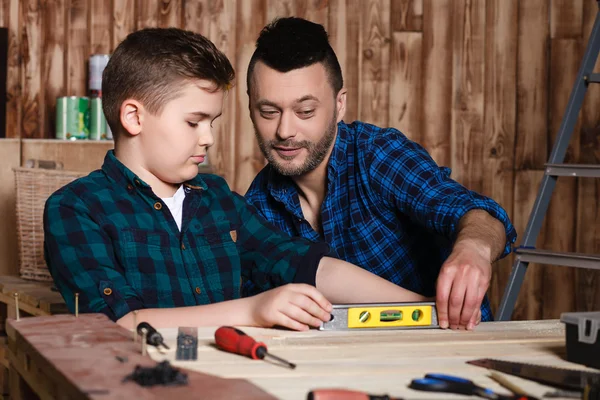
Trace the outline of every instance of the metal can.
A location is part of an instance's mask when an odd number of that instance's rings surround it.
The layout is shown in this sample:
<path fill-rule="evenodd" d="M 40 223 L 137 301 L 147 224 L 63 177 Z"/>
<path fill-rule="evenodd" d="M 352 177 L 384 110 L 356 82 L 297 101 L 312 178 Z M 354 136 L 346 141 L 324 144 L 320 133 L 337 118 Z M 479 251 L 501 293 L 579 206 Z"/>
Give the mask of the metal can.
<path fill-rule="evenodd" d="M 110 56 L 106 54 L 95 54 L 90 57 L 89 64 L 89 84 L 90 96 L 95 97 L 101 97 L 102 83 L 102 75 L 105 68 L 109 60 Z"/>
<path fill-rule="evenodd" d="M 85 97 L 69 96 L 67 97 L 60 97 L 57 99 L 56 114 L 56 138 L 70 140 L 87 139 L 89 135 L 89 120 L 90 116 L 89 107 L 89 98 Z"/>
<path fill-rule="evenodd" d="M 106 128 L 107 124 L 103 113 L 102 106 L 102 99 L 99 97 L 90 99 L 90 131 L 89 140 L 100 140 L 106 138 Z"/>

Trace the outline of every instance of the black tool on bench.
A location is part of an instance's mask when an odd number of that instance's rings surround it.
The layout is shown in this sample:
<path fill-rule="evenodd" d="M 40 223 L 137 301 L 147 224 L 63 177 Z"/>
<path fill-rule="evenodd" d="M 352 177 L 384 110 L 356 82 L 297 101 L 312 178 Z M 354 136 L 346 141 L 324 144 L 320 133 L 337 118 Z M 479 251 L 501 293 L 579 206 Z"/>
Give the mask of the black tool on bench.
<path fill-rule="evenodd" d="M 170 349 L 164 342 L 162 335 L 153 327 L 149 323 L 145 322 L 141 322 L 136 329 L 139 335 L 143 335 L 144 329 L 146 332 L 146 340 L 147 344 L 157 347 L 162 346 L 167 349 Z"/>

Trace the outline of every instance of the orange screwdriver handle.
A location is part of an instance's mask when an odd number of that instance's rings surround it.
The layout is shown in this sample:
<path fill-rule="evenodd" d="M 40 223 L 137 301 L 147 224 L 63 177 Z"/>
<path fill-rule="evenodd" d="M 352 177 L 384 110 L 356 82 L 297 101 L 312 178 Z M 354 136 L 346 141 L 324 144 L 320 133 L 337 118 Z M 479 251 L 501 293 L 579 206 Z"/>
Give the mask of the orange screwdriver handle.
<path fill-rule="evenodd" d="M 225 351 L 249 357 L 253 359 L 263 359 L 267 352 L 267 348 L 265 344 L 261 342 L 258 342 L 240 330 L 229 326 L 224 326 L 217 329 L 215 333 L 215 340 L 217 347 Z"/>
<path fill-rule="evenodd" d="M 364 392 L 350 390 L 340 389 L 318 389 L 312 391 L 308 393 L 307 400 L 395 400 L 390 397 L 386 395 L 376 396 L 378 395 L 370 395 Z"/>

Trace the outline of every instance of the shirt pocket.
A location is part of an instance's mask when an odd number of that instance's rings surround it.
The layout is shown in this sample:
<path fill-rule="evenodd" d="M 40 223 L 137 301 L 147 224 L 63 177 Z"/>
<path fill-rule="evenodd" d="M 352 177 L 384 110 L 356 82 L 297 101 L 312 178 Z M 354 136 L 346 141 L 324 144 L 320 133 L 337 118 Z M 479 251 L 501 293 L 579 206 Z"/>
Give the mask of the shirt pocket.
<path fill-rule="evenodd" d="M 204 226 L 201 232 L 196 233 L 195 237 L 199 256 L 199 267 L 202 277 L 209 289 L 214 295 L 214 301 L 221 301 L 239 298 L 241 287 L 240 283 L 241 277 L 241 271 L 240 256 L 235 240 L 237 240 L 237 227 L 225 221 L 223 222 L 218 222 L 212 225 Z"/>
<path fill-rule="evenodd" d="M 126 228 L 121 232 L 120 245 L 123 265 L 127 281 L 144 301 L 148 307 L 155 306 L 172 301 L 172 293 L 167 283 L 170 277 L 178 276 L 170 235 L 164 231 L 151 231 L 132 228 Z"/>

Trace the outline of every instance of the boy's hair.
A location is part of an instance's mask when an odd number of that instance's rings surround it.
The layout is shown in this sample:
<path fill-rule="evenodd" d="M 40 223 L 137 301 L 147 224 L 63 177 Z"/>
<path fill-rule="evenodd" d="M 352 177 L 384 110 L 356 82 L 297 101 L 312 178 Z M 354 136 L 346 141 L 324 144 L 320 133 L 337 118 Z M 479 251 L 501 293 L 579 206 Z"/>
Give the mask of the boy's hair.
<path fill-rule="evenodd" d="M 252 76 L 256 62 L 261 61 L 271 68 L 284 73 L 292 70 L 310 66 L 316 63 L 322 63 L 327 73 L 335 95 L 343 88 L 343 79 L 341 69 L 337 57 L 328 40 L 328 35 L 323 26 L 301 18 L 293 17 L 275 19 L 275 20 L 263 28 L 256 43 L 256 49 L 249 63 L 247 75 L 247 85 L 249 92 L 251 88 Z"/>
<path fill-rule="evenodd" d="M 233 68 L 226 56 L 208 39 L 199 34 L 174 28 L 148 28 L 131 33 L 117 46 L 104 71 L 102 82 L 103 110 L 108 123 L 116 138 L 121 127 L 120 120 L 120 109 L 123 102 L 130 98 L 138 100 L 153 114 L 159 114 L 168 101 L 173 100 L 188 80 L 199 79 L 211 81 L 216 85 L 215 90 L 228 88 L 235 76 Z"/>

